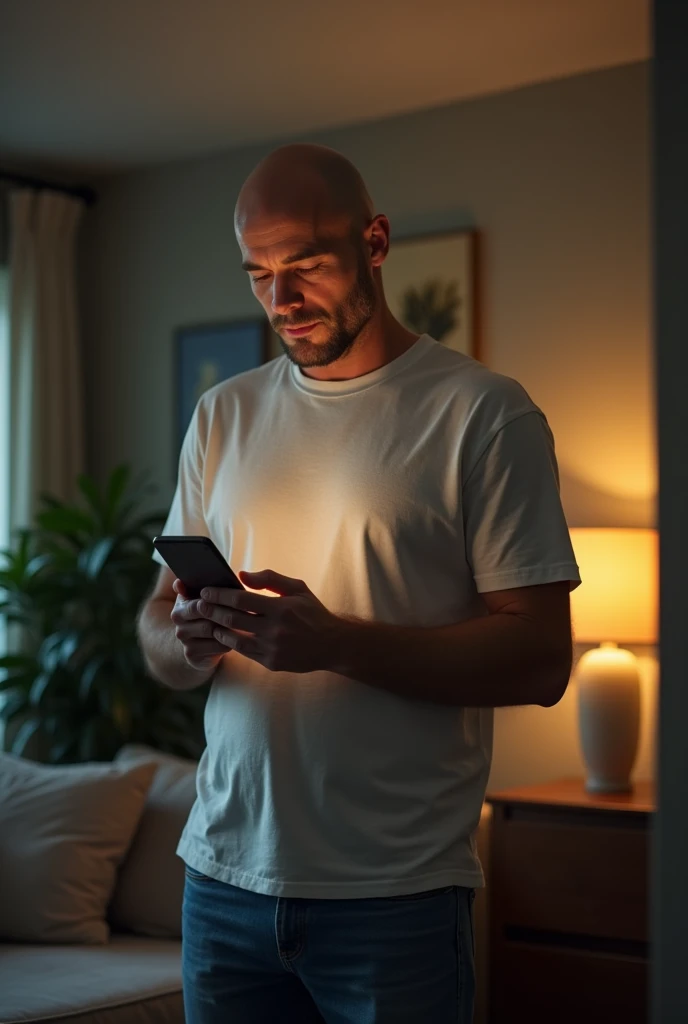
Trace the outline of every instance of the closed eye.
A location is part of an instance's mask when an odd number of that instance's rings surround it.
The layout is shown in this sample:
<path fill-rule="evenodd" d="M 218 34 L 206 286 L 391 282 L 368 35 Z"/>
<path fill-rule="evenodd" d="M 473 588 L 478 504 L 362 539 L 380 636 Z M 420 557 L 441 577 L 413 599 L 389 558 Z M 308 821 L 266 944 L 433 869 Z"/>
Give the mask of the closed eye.
<path fill-rule="evenodd" d="M 323 264 L 317 264 L 317 265 L 306 267 L 300 267 L 294 268 L 298 273 L 304 275 L 315 274 L 325 269 Z M 252 283 L 256 283 L 268 280 L 271 275 L 267 273 L 260 275 L 251 275 L 251 279 Z"/>

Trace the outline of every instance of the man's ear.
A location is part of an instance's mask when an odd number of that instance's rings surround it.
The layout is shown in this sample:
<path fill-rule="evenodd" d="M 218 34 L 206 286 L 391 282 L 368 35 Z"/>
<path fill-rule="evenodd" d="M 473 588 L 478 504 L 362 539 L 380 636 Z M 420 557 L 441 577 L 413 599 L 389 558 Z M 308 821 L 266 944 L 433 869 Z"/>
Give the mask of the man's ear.
<path fill-rule="evenodd" d="M 390 234 L 390 226 L 388 218 L 383 214 L 378 214 L 372 220 L 366 232 L 366 242 L 369 247 L 371 262 L 372 267 L 377 267 L 381 266 L 387 256 L 389 250 Z"/>

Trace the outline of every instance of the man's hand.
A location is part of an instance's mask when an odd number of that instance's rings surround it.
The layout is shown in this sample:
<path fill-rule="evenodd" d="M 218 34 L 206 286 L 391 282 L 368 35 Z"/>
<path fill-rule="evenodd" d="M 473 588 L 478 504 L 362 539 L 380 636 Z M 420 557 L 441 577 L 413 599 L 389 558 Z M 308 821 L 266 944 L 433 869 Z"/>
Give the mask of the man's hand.
<path fill-rule="evenodd" d="M 177 596 L 176 601 L 170 616 L 175 628 L 176 637 L 182 644 L 186 661 L 194 669 L 211 672 L 223 655 L 228 652 L 228 645 L 221 643 L 213 636 L 213 623 L 201 614 L 198 609 L 199 601 L 188 597 L 183 583 L 178 579 L 173 582 L 173 588 Z"/>
<path fill-rule="evenodd" d="M 332 644 L 338 621 L 310 591 L 303 581 L 291 578 L 270 570 L 257 572 L 239 572 L 240 580 L 251 588 L 272 591 L 278 598 L 234 589 L 205 588 L 197 607 L 216 642 L 240 653 L 273 671 L 302 673 L 327 669 L 332 660 Z"/>

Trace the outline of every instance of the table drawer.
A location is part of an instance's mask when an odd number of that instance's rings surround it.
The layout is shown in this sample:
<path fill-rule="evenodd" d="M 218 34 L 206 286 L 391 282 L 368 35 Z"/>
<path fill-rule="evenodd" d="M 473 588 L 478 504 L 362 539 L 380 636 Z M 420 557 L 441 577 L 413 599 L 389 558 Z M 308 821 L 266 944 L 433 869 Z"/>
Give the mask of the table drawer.
<path fill-rule="evenodd" d="M 648 939 L 647 906 L 648 836 L 644 829 L 625 825 L 578 823 L 572 818 L 542 821 L 535 813 L 529 816 L 527 812 L 508 814 L 501 807 L 493 822 L 492 873 L 499 881 L 499 926 L 515 925 L 526 928 L 643 942 Z"/>
<path fill-rule="evenodd" d="M 536 1024 L 607 1024 L 614 1021 L 626 1024 L 645 1024 L 648 1018 L 647 1005 L 648 997 L 647 962 L 639 958 L 592 953 L 585 951 L 547 948 L 509 943 L 501 949 L 499 957 L 498 984 L 490 984 L 490 1021 L 494 1024 L 514 1024 L 521 1021 Z"/>

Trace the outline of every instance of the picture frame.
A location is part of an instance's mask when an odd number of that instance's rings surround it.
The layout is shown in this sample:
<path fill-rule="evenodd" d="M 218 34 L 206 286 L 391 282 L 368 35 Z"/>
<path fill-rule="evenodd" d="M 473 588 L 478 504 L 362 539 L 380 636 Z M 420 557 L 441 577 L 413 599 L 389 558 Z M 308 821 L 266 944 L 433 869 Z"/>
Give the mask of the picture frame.
<path fill-rule="evenodd" d="M 477 359 L 480 355 L 477 300 L 477 233 L 473 228 L 392 239 L 388 255 L 382 267 L 382 274 L 387 302 L 394 316 L 409 329 L 419 334 L 428 334 L 448 347 Z"/>
<path fill-rule="evenodd" d="M 211 387 L 239 373 L 258 367 L 268 360 L 271 330 L 267 319 L 254 318 L 231 321 L 208 322 L 178 327 L 174 332 L 175 418 L 176 457 L 177 459 L 195 407 L 202 393 Z"/>

